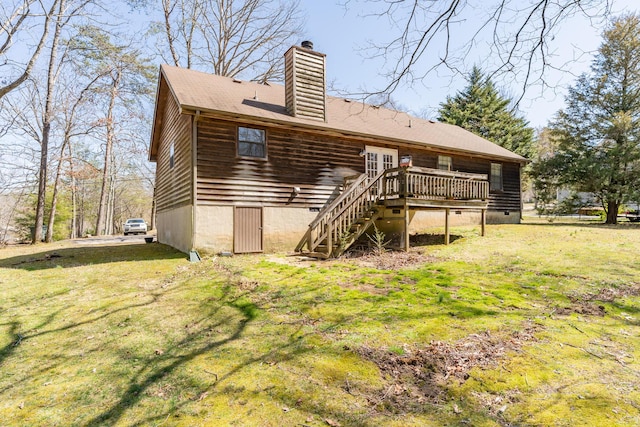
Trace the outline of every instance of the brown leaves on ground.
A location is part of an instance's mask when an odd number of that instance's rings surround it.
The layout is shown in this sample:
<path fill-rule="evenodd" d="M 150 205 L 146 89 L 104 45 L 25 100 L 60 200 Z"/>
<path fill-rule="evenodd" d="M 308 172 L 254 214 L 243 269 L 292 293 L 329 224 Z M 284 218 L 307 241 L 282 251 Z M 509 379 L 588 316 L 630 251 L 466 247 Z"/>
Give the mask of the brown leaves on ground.
<path fill-rule="evenodd" d="M 424 266 L 426 264 L 433 263 L 435 259 L 433 256 L 426 255 L 416 251 L 411 251 L 407 252 L 401 251 L 389 251 L 379 254 L 368 252 L 361 254 L 350 254 L 349 261 L 361 267 L 375 268 L 381 270 L 395 270 L 417 268 Z"/>
<path fill-rule="evenodd" d="M 326 424 L 332 427 L 341 427 L 341 424 L 338 422 L 329 418 L 325 418 L 324 420 Z"/>
<path fill-rule="evenodd" d="M 609 287 L 601 289 L 597 293 L 593 294 L 590 293 L 583 296 L 583 300 L 592 301 L 612 302 L 616 299 L 632 296 L 640 296 L 640 284 L 634 283 L 629 284 L 621 286 L 613 287 Z"/>
<path fill-rule="evenodd" d="M 584 301 L 576 300 L 577 301 L 572 301 L 572 305 L 568 307 L 560 307 L 555 310 L 555 314 L 563 316 L 567 316 L 573 313 L 590 316 L 594 316 L 603 317 L 607 311 L 603 305 L 598 305 Z"/>
<path fill-rule="evenodd" d="M 473 368 L 492 368 L 509 352 L 519 351 L 524 344 L 535 339 L 534 335 L 541 327 L 527 322 L 521 330 L 506 334 L 496 334 L 488 331 L 471 335 L 454 343 L 435 341 L 423 348 L 410 348 L 405 346 L 402 354 L 383 349 L 365 346 L 356 350 L 360 356 L 376 364 L 390 384 L 376 394 L 368 397 L 369 401 L 377 410 L 395 412 L 418 411 L 425 403 L 436 404 L 445 401 L 447 384 L 453 381 L 460 383 L 468 379 Z"/>
<path fill-rule="evenodd" d="M 568 307 L 561 307 L 556 309 L 555 313 L 559 315 L 569 315 L 573 313 L 584 315 L 603 317 L 606 313 L 606 309 L 603 305 L 594 303 L 594 301 L 607 302 L 613 302 L 617 299 L 633 296 L 640 296 L 640 284 L 632 283 L 631 284 L 618 286 L 612 286 L 600 289 L 597 293 L 588 293 L 581 295 L 571 295 L 569 298 L 572 304 Z"/>

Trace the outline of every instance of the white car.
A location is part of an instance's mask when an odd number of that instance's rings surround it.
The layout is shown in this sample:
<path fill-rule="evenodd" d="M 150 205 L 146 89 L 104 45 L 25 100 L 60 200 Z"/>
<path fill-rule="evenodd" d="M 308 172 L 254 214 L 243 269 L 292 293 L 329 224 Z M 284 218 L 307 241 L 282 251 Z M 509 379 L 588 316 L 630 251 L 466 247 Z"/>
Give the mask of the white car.
<path fill-rule="evenodd" d="M 144 219 L 140 218 L 129 218 L 124 224 L 124 235 L 132 234 L 136 234 L 140 233 L 145 234 L 147 233 L 147 225 Z"/>

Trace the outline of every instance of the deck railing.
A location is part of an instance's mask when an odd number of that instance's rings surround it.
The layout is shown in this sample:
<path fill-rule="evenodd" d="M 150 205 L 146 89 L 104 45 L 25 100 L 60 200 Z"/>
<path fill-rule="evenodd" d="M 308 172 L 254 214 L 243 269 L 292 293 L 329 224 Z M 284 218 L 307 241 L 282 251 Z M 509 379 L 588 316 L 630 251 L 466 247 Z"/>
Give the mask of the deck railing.
<path fill-rule="evenodd" d="M 381 198 L 388 199 L 408 197 L 429 200 L 487 200 L 489 192 L 489 185 L 486 174 L 475 174 L 459 172 L 445 171 L 436 169 L 412 167 L 403 167 L 386 170 L 382 185 L 382 191 Z"/>
<path fill-rule="evenodd" d="M 338 255 L 349 245 L 378 217 L 379 211 L 374 206 L 385 200 L 404 198 L 412 198 L 430 200 L 486 200 L 488 196 L 488 186 L 487 175 L 463 173 L 416 167 L 402 167 L 385 170 L 374 178 L 368 178 L 365 174 L 345 179 L 342 194 L 325 207 L 312 222 L 304 236 L 296 248 L 296 252 L 302 252 L 306 248 L 307 253 L 324 253 L 325 258 Z"/>

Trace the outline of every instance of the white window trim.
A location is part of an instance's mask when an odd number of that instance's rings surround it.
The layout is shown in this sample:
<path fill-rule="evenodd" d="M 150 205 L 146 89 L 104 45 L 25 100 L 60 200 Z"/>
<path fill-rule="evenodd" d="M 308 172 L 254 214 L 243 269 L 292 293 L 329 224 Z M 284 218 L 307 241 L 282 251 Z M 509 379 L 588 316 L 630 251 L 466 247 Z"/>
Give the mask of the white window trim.
<path fill-rule="evenodd" d="M 390 148 L 375 146 L 371 146 L 367 145 L 364 150 L 368 153 L 376 153 L 381 156 L 386 154 L 392 156 L 392 163 L 393 163 L 392 167 L 394 168 L 398 167 L 398 150 Z M 365 168 L 368 166 L 365 163 Z M 365 155 L 365 162 L 367 157 Z M 382 162 L 380 159 L 380 163 Z M 366 172 L 368 173 L 368 169 Z"/>

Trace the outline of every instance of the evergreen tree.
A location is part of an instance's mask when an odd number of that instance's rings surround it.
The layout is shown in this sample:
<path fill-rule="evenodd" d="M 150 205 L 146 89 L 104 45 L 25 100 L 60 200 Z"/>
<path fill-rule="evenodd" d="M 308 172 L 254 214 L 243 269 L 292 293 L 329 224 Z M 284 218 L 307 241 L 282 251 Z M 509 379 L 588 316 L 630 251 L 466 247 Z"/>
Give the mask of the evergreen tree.
<path fill-rule="evenodd" d="M 528 122 L 514 114 L 509 108 L 510 100 L 501 96 L 490 79 L 484 76 L 479 67 L 474 67 L 469 77 L 469 84 L 463 91 L 459 92 L 453 97 L 447 97 L 446 102 L 441 104 L 438 120 L 445 123 L 454 124 L 527 158 L 531 158 L 534 152 L 533 145 L 533 129 L 528 126 Z"/>
<path fill-rule="evenodd" d="M 638 197 L 637 190 L 640 184 L 640 17 L 636 15 L 627 15 L 614 20 L 603 36 L 604 40 L 592 64 L 590 74 L 582 74 L 568 93 L 565 109 L 559 112 L 550 126 L 553 138 L 557 144 L 556 154 L 549 159 L 542 159 L 534 165 L 536 186 L 541 187 L 561 186 L 570 188 L 576 191 L 591 192 L 600 200 L 607 214 L 606 223 L 615 225 L 619 208 L 623 203 Z"/>

